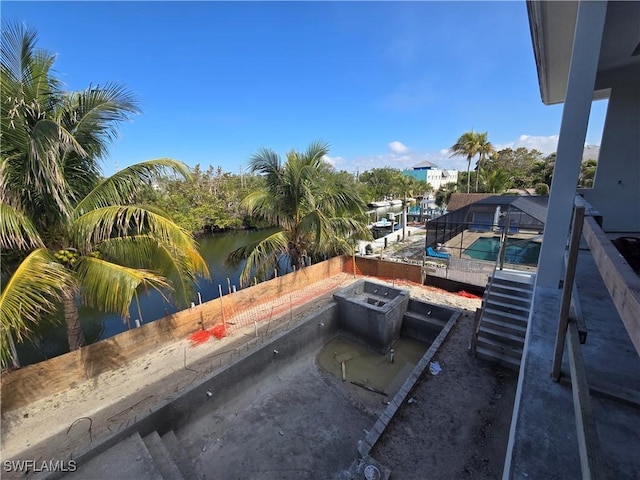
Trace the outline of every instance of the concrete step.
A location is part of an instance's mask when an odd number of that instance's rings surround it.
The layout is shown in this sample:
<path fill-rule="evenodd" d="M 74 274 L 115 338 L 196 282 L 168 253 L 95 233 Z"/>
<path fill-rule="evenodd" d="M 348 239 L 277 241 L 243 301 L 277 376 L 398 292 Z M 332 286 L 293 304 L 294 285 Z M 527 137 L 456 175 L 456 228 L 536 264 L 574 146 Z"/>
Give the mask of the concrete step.
<path fill-rule="evenodd" d="M 165 445 L 162 441 L 157 431 L 153 431 L 152 433 L 144 437 L 143 440 L 149 452 L 154 460 L 158 470 L 161 474 L 164 480 L 185 480 L 182 474 Z"/>
<path fill-rule="evenodd" d="M 507 304 L 516 306 L 517 307 L 529 311 L 531 306 L 531 299 L 512 295 L 512 292 L 502 292 L 492 289 L 488 297 L 488 301 L 496 301 Z"/>
<path fill-rule="evenodd" d="M 494 283 L 491 287 L 491 292 L 495 292 L 506 293 L 513 295 L 511 296 L 527 299 L 531 299 L 533 295 L 532 289 L 515 288 L 515 287 L 508 285 L 502 285 L 498 283 Z"/>
<path fill-rule="evenodd" d="M 511 314 L 522 316 L 528 319 L 530 307 L 526 307 L 519 305 L 507 302 L 504 298 L 495 296 L 490 293 L 488 300 L 487 298 L 486 306 L 496 310 L 504 311 Z"/>
<path fill-rule="evenodd" d="M 505 269 L 503 270 L 496 270 L 493 275 L 497 279 L 504 282 L 509 282 L 517 284 L 526 285 L 533 285 L 535 281 L 535 274 L 518 270 L 513 270 Z"/>
<path fill-rule="evenodd" d="M 425 313 L 414 311 L 407 310 L 404 315 L 405 317 L 409 317 L 412 319 L 421 321 L 440 327 L 444 327 L 448 321 L 436 318 Z"/>
<path fill-rule="evenodd" d="M 518 361 L 521 359 L 523 346 L 518 346 L 510 345 L 498 340 L 493 339 L 483 335 L 479 335 L 477 341 L 477 345 L 487 350 L 493 351 L 495 353 L 499 356 L 503 356 L 510 357 Z"/>
<path fill-rule="evenodd" d="M 497 363 L 505 368 L 515 371 L 519 371 L 520 365 L 520 361 L 509 356 L 500 355 L 493 351 L 487 349 L 479 345 L 476 350 L 476 358 L 493 363 Z"/>
<path fill-rule="evenodd" d="M 173 430 L 166 433 L 161 437 L 162 441 L 169 452 L 173 460 L 186 480 L 204 480 L 205 478 L 197 462 L 191 460 Z"/>
<path fill-rule="evenodd" d="M 511 313 L 502 309 L 496 309 L 493 304 L 485 306 L 483 318 L 488 317 L 494 318 L 506 323 L 511 323 L 518 326 L 526 328 L 528 321 L 528 313 L 526 316 L 522 313 L 518 314 Z"/>
<path fill-rule="evenodd" d="M 86 462 L 77 466 L 77 470 L 64 476 L 65 480 L 84 480 L 89 479 L 112 480 L 164 480 L 140 435 L 136 433 L 125 439 Z"/>
<path fill-rule="evenodd" d="M 531 298 L 533 294 L 532 290 L 532 286 L 526 285 L 517 284 L 510 282 L 503 282 L 497 279 L 495 279 L 491 286 L 490 291 L 507 291 L 515 296 L 520 296 L 526 298 Z"/>
<path fill-rule="evenodd" d="M 481 327 L 502 331 L 515 336 L 522 337 L 526 336 L 526 323 L 522 322 L 515 323 L 510 319 L 504 319 L 503 317 L 494 315 L 492 312 L 485 310 L 484 314 L 481 320 Z"/>
<path fill-rule="evenodd" d="M 495 328 L 490 324 L 482 322 L 479 329 L 478 334 L 479 337 L 485 337 L 497 341 L 504 343 L 502 344 L 518 347 L 522 349 L 524 345 L 525 335 L 526 331 L 519 332 L 518 334 L 512 333 L 514 331 L 506 331 Z"/>

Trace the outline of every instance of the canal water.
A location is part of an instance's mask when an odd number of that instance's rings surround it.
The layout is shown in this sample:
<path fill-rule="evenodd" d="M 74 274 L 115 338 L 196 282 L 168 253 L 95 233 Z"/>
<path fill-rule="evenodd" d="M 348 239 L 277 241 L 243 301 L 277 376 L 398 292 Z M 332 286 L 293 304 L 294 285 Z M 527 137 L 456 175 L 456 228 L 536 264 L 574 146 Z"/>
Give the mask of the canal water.
<path fill-rule="evenodd" d="M 240 290 L 239 279 L 241 268 L 233 269 L 225 266 L 225 260 L 230 252 L 246 244 L 263 238 L 274 230 L 262 230 L 258 231 L 239 231 L 219 233 L 204 237 L 198 239 L 201 254 L 207 263 L 210 273 L 210 280 L 199 278 L 196 290 L 200 295 L 202 303 L 219 297 L 219 287 L 224 295 L 228 293 L 230 284 Z M 130 308 L 130 321 L 129 325 L 118 315 L 106 313 L 87 307 L 80 306 L 80 318 L 88 343 L 107 338 L 135 327 L 135 320 L 139 319 L 141 324 L 146 324 L 178 310 L 167 302 L 157 291 L 149 291 L 139 295 L 139 308 L 134 299 Z M 29 341 L 17 345 L 18 356 L 23 366 L 57 356 L 68 351 L 66 332 L 61 315 L 57 319 L 59 325 L 43 324 L 38 332 L 39 339 L 33 343 Z M 192 301 L 196 304 L 200 301 L 196 294 Z"/>
<path fill-rule="evenodd" d="M 237 231 L 218 233 L 198 239 L 201 254 L 209 266 L 211 280 L 198 279 L 196 292 L 200 293 L 201 301 L 205 302 L 219 297 L 219 290 L 221 287 L 223 295 L 228 294 L 230 285 L 239 289 L 239 275 L 242 268 L 234 269 L 225 266 L 225 260 L 229 253 L 239 247 L 262 238 L 276 230 L 267 229 L 255 231 Z M 177 311 L 175 307 L 166 302 L 158 292 L 150 291 L 139 295 L 139 308 L 134 299 L 130 308 L 130 320 L 128 324 L 118 315 L 101 312 L 92 308 L 81 306 L 80 311 L 81 322 L 88 344 L 113 336 L 136 326 L 135 320 L 140 320 L 140 324 L 145 324 Z M 27 341 L 16 345 L 20 362 L 23 366 L 57 356 L 68 351 L 68 344 L 61 312 L 57 317 L 57 324 L 43 323 L 37 330 L 38 339 L 34 342 Z M 389 207 L 376 208 L 369 211 L 370 221 L 376 221 L 393 213 L 400 213 L 403 207 L 394 205 Z M 279 271 L 286 273 L 287 265 L 280 264 Z M 192 300 L 196 305 L 200 300 L 196 294 Z"/>

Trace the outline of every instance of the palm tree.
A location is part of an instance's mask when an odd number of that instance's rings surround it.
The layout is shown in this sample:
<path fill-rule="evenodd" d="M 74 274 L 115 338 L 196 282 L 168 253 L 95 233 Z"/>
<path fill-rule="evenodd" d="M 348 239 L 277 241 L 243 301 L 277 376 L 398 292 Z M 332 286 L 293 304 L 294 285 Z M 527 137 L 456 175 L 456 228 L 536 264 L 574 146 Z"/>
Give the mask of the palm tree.
<path fill-rule="evenodd" d="M 239 248 L 232 252 L 228 258 L 228 263 L 237 266 L 246 260 L 239 281 L 246 285 L 253 275 L 264 277 L 276 267 L 282 258 L 286 258 L 291 269 L 298 269 L 304 266 L 304 257 L 308 256 L 315 260 L 353 252 L 353 242 L 359 238 L 368 238 L 370 234 L 366 227 L 365 204 L 354 191 L 335 188 L 332 183 L 324 181 L 321 174 L 324 169 L 323 157 L 328 153 L 328 145 L 320 142 L 314 142 L 303 152 L 292 151 L 288 153 L 284 164 L 276 153 L 269 149 L 261 149 L 250 160 L 251 171 L 262 174 L 266 183 L 265 187 L 250 194 L 241 203 L 252 215 L 275 226 L 277 230 L 263 239 Z"/>
<path fill-rule="evenodd" d="M 532 181 L 533 184 L 543 183 L 550 187 L 552 179 L 556 158 L 556 153 L 554 152 L 546 157 L 540 161 L 536 161 L 533 166 L 531 172 L 533 178 Z"/>
<path fill-rule="evenodd" d="M 477 165 L 475 192 L 478 192 L 479 177 L 482 166 L 484 159 L 488 157 L 495 152 L 493 145 L 488 140 L 488 131 L 483 133 L 478 133 L 476 137 L 477 145 L 477 153 L 479 157 Z"/>
<path fill-rule="evenodd" d="M 461 135 L 456 142 L 450 149 L 453 154 L 450 156 L 458 155 L 465 156 L 468 164 L 467 173 L 467 193 L 470 193 L 470 166 L 472 158 L 478 153 L 479 147 L 478 134 L 471 130 L 470 132 L 466 132 Z"/>
<path fill-rule="evenodd" d="M 507 190 L 510 180 L 508 172 L 504 169 L 499 167 L 500 168 L 493 169 L 489 172 L 485 172 L 486 174 L 485 179 L 488 192 L 493 193 L 501 193 Z"/>
<path fill-rule="evenodd" d="M 30 337 L 38 323 L 53 311 L 62 310 L 67 326 L 70 350 L 77 349 L 85 343 L 79 320 L 77 302 L 126 316 L 129 306 L 142 287 L 149 287 L 172 293 L 176 303 L 185 304 L 190 300 L 195 274 L 208 275 L 207 267 L 197 250 L 194 239 L 156 208 L 132 204 L 141 190 L 169 170 L 187 176 L 187 166 L 173 160 L 158 159 L 131 166 L 106 179 L 101 179 L 98 160 L 106 154 L 109 142 L 117 135 L 116 125 L 138 111 L 134 98 L 119 85 L 95 86 L 81 92 L 65 93 L 51 72 L 54 56 L 35 48 L 35 31 L 19 26 L 8 26 L 2 33 L 1 72 L 2 93 L 0 179 L 0 243 L 4 281 L 0 299 L 0 359 L 5 366 L 11 356 L 9 345 L 13 334 L 20 341 Z"/>

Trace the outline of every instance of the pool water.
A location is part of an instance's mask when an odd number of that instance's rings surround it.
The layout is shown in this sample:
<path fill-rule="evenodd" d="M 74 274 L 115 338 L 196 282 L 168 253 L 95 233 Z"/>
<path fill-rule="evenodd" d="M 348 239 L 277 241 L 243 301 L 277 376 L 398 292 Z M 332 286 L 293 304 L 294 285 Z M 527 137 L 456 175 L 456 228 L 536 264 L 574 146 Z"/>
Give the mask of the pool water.
<path fill-rule="evenodd" d="M 517 239 L 508 239 L 505 255 L 505 262 L 513 264 L 537 265 L 541 244 L 537 242 Z M 479 238 L 468 247 L 463 253 L 474 259 L 491 261 L 495 261 L 499 252 L 500 242 L 500 237 L 483 237 Z"/>

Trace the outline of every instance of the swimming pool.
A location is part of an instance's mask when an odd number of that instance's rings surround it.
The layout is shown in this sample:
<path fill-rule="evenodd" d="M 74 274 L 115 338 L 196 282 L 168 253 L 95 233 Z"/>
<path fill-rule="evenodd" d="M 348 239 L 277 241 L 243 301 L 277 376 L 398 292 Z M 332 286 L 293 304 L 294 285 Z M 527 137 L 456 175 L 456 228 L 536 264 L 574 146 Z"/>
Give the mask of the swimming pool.
<path fill-rule="evenodd" d="M 505 262 L 515 264 L 537 265 L 541 244 L 533 241 L 517 239 L 508 239 L 505 255 Z M 495 261 L 499 252 L 500 238 L 496 236 L 494 237 L 483 237 L 479 238 L 468 247 L 463 253 L 474 259 L 491 261 Z"/>

